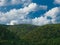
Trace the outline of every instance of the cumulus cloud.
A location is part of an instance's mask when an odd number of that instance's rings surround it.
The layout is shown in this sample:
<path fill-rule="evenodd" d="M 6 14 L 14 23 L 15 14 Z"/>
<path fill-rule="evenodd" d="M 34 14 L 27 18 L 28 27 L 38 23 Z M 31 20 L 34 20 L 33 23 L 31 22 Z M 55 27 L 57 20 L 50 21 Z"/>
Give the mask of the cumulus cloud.
<path fill-rule="evenodd" d="M 35 3 L 31 3 L 28 6 L 26 6 L 24 8 L 20 8 L 20 9 L 13 9 L 8 12 L 6 12 L 6 13 L 0 12 L 0 24 L 14 25 L 14 24 L 32 24 L 35 23 L 36 21 L 35 22 L 33 20 L 36 20 L 38 21 L 37 18 L 34 19 L 26 19 L 27 16 L 30 12 L 38 10 L 38 9 L 41 10 L 42 9 L 42 10 L 46 10 L 47 9 L 47 6 L 41 5 L 40 6 Z M 44 19 L 43 20 L 41 20 L 43 17 L 41 17 L 41 19 L 38 18 L 39 20 L 44 21 Z M 39 24 L 43 22 L 38 23 Z M 34 22 L 32 23 L 32 22 Z M 15 1 L 15 0 L 14 1 Z M 45 19 L 46 20 L 46 19 Z M 37 23 L 36 23 L 37 24 Z"/>
<path fill-rule="evenodd" d="M 12 25 L 18 22 L 18 24 L 22 23 L 26 23 L 30 21 L 25 19 L 26 17 L 29 13 L 30 12 L 35 10 L 37 6 L 37 4 L 36 3 L 32 3 L 30 4 L 28 5 L 30 6 L 25 6 L 25 7 L 20 9 L 16 9 L 10 10 L 10 11 L 5 13 L 1 12 L 0 13 L 0 24 L 11 24 Z"/>
<path fill-rule="evenodd" d="M 36 17 L 33 19 L 26 19 L 27 15 L 31 12 L 36 10 L 37 8 L 37 4 L 36 3 L 32 3 L 28 6 L 20 9 L 15 9 L 8 11 L 10 12 L 4 13 L 0 12 L 0 24 L 15 25 L 16 24 L 28 24 L 39 25 L 39 26 L 47 24 L 53 24 L 60 23 L 60 7 L 57 7 L 53 8 L 45 13 L 41 16 L 40 17 Z"/>
<path fill-rule="evenodd" d="M 51 21 L 49 20 L 45 17 L 42 16 L 34 19 L 32 19 L 32 24 L 37 25 L 41 25 L 39 26 L 47 24 Z"/>
<path fill-rule="evenodd" d="M 28 6 L 25 6 L 24 8 L 20 8 L 20 9 L 13 9 L 8 12 L 6 12 L 6 13 L 0 12 L 0 24 L 14 25 L 14 24 L 33 24 L 33 25 L 39 25 L 40 26 L 40 25 L 50 24 L 50 23 L 55 24 L 55 23 L 60 23 L 60 20 L 59 20 L 60 19 L 60 7 L 56 7 L 51 9 L 52 9 L 43 14 L 45 13 L 41 16 L 40 17 L 36 17 L 34 19 L 26 19 L 27 16 L 30 12 L 32 12 L 32 11 L 36 11 L 36 10 L 47 10 L 47 6 L 44 5 L 38 5 L 36 3 L 31 3 Z M 0 1 L 1 3 L 0 4 L 1 6 L 3 5 L 6 4 L 6 1 L 5 0 L 2 0 L 2 2 Z M 12 0 L 12 2 L 11 3 L 15 4 L 15 3 L 18 4 L 19 2 L 17 3 L 18 0 L 17 1 L 16 0 Z M 24 2 L 25 0 L 23 0 Z M 13 1 L 16 1 L 16 2 Z M 8 1 L 8 0 L 7 0 Z M 21 1 L 21 0 L 20 0 Z M 14 3 L 13 2 L 14 2 Z"/>
<path fill-rule="evenodd" d="M 18 24 L 18 21 L 14 20 L 13 20 L 9 23 L 6 24 L 9 25 L 14 25 Z"/>
<path fill-rule="evenodd" d="M 45 15 L 34 19 L 32 19 L 32 24 L 37 25 L 42 25 L 49 24 L 53 24 L 60 23 L 60 7 L 57 7 L 53 8 L 44 14 Z"/>
<path fill-rule="evenodd" d="M 60 6 L 60 0 L 55 0 L 54 2 L 55 4 L 59 4 Z"/>
<path fill-rule="evenodd" d="M 58 23 L 58 19 L 59 21 L 60 22 L 59 18 L 60 20 L 59 16 L 60 18 L 60 7 L 56 7 L 50 10 L 46 13 L 45 14 L 46 17 L 51 17 L 52 18 L 51 21 L 53 23 Z"/>
<path fill-rule="evenodd" d="M 4 5 L 5 4 L 5 0 L 0 0 L 0 6 Z"/>
<path fill-rule="evenodd" d="M 11 5 L 15 5 L 19 4 L 28 5 L 31 3 L 31 0 L 0 0 L 0 6 L 4 6 Z"/>

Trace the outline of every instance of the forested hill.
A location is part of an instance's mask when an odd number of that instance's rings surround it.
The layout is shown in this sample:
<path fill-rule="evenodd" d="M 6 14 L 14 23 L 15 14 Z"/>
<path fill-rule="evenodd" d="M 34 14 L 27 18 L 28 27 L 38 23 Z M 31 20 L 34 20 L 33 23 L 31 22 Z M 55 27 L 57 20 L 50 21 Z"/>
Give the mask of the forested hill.
<path fill-rule="evenodd" d="M 60 24 L 53 24 L 41 26 L 37 26 L 24 24 L 20 24 L 22 25 L 11 25 L 13 26 L 9 25 L 0 25 L 0 45 L 60 45 Z"/>

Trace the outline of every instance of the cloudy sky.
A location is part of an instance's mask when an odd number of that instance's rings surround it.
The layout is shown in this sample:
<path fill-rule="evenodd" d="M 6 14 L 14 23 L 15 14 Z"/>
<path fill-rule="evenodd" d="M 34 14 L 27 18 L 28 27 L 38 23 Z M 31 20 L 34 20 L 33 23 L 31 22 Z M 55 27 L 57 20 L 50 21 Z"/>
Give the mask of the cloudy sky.
<path fill-rule="evenodd" d="M 0 0 L 0 24 L 12 25 L 17 24 L 28 24 L 39 25 L 39 26 L 47 24 L 53 24 L 60 23 L 60 0 Z"/>

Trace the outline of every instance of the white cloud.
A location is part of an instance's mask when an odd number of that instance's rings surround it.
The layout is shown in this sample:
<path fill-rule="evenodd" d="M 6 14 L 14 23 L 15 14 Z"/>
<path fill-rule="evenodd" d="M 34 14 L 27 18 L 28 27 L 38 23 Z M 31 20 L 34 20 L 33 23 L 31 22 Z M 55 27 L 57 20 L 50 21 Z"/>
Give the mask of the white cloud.
<path fill-rule="evenodd" d="M 46 13 L 45 14 L 46 17 L 48 17 L 48 16 L 52 18 L 51 21 L 52 23 L 56 23 L 57 21 L 57 24 L 59 19 L 59 23 L 60 22 L 59 18 L 60 20 L 60 7 L 56 7 L 50 10 Z"/>
<path fill-rule="evenodd" d="M 60 0 L 54 0 L 54 1 L 55 4 L 59 4 L 60 6 Z"/>
<path fill-rule="evenodd" d="M 58 15 L 59 11 L 59 9 L 60 8 L 56 7 L 50 10 L 43 15 L 48 16 L 49 16 L 53 18 L 54 18 Z"/>
<path fill-rule="evenodd" d="M 0 6 L 4 5 L 5 4 L 5 0 L 0 0 Z"/>
<path fill-rule="evenodd" d="M 33 3 L 32 3 L 27 7 L 25 7 L 20 9 L 16 9 L 10 10 L 10 11 L 5 13 L 1 12 L 0 13 L 0 24 L 8 24 L 6 23 L 10 24 L 9 23 L 12 25 L 17 22 L 22 23 L 26 23 L 30 21 L 28 19 L 28 21 L 25 19 L 26 17 L 30 12 L 35 10 L 37 6 L 37 4 Z M 15 20 L 16 20 L 16 21 L 15 22 Z"/>
<path fill-rule="evenodd" d="M 18 21 L 14 20 L 13 20 L 9 23 L 6 24 L 9 25 L 14 25 L 18 24 Z"/>
<path fill-rule="evenodd" d="M 10 10 L 9 12 L 3 13 L 3 12 L 0 12 L 0 24 L 14 25 L 14 24 L 33 24 L 34 23 L 34 24 L 37 24 L 37 22 L 39 22 L 41 20 L 42 22 L 39 23 L 38 24 L 42 23 L 43 21 L 45 22 L 44 20 L 46 20 L 46 18 L 45 19 L 43 19 L 45 17 L 37 18 L 37 19 L 35 18 L 35 19 L 26 19 L 27 16 L 30 12 L 38 10 L 38 8 L 44 10 L 47 8 L 47 6 L 43 6 L 43 5 L 39 6 L 36 3 L 31 3 L 28 6 L 25 6 L 24 8 L 20 8 L 20 9 L 12 9 L 12 10 Z M 35 21 L 35 22 L 33 20 L 37 20 L 37 22 Z M 39 21 L 37 19 L 39 19 Z M 42 20 L 41 19 L 42 19 Z M 33 23 L 32 22 L 33 22 Z"/>
<path fill-rule="evenodd" d="M 59 19 L 60 19 L 60 7 L 56 7 L 51 9 L 51 10 L 50 10 L 41 16 L 41 17 L 37 17 L 33 19 L 26 19 L 27 15 L 31 12 L 37 10 L 38 9 L 46 10 L 47 9 L 47 6 L 41 5 L 39 7 L 36 3 L 31 3 L 28 6 L 26 6 L 24 8 L 21 8 L 21 9 L 12 9 L 12 10 L 10 10 L 9 12 L 6 12 L 6 13 L 0 12 L 0 24 L 14 25 L 14 24 L 34 24 L 34 25 L 45 25 L 45 24 L 49 24 L 52 23 L 55 24 L 55 23 L 60 23 L 60 20 Z M 2 3 L 5 3 L 5 2 L 0 3 L 0 5 L 2 5 Z M 51 19 L 48 19 L 49 16 Z M 14 0 L 15 1 L 15 0 Z M 17 3 L 17 2 L 16 3 Z M 4 4 L 3 4 L 4 5 Z M 43 16 L 44 15 L 44 16 Z"/>
<path fill-rule="evenodd" d="M 45 15 L 34 19 L 32 19 L 32 24 L 37 25 L 42 25 L 49 24 L 53 23 L 51 24 L 60 23 L 60 7 L 57 7 L 53 8 L 44 14 Z M 49 16 L 51 19 L 48 19 Z"/>
<path fill-rule="evenodd" d="M 60 19 L 59 21 L 60 17 L 60 7 L 56 7 L 51 9 L 51 10 L 48 11 L 40 17 L 37 17 L 33 19 L 26 19 L 27 15 L 32 11 L 35 11 L 37 8 L 37 4 L 36 3 L 32 3 L 27 7 L 26 7 L 19 9 L 15 9 L 8 11 L 10 12 L 4 13 L 0 12 L 0 24 L 15 25 L 13 24 L 28 24 L 39 25 L 39 26 L 52 23 L 52 24 L 59 23 L 60 23 Z M 49 16 L 51 19 L 48 19 Z"/>
<path fill-rule="evenodd" d="M 41 26 L 42 25 L 49 24 L 50 20 L 49 20 L 46 18 L 42 16 L 34 19 L 32 19 L 32 24 L 36 25 L 40 25 Z"/>
<path fill-rule="evenodd" d="M 15 5 L 19 4 L 28 5 L 31 3 L 31 0 L 0 0 L 0 6 L 4 6 L 11 5 Z"/>

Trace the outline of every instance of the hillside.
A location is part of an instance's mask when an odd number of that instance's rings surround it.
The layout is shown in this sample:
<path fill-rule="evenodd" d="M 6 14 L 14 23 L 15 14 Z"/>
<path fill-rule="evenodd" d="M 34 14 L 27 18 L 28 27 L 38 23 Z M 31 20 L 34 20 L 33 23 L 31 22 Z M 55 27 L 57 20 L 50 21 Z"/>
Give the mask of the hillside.
<path fill-rule="evenodd" d="M 22 24 L 20 25 L 11 25 L 13 26 L 7 25 L 9 26 L 4 25 L 0 25 L 0 45 L 60 45 L 60 24 L 55 24 L 51 25 L 53 24 L 41 26 L 28 25 L 26 24 L 27 25 Z"/>

